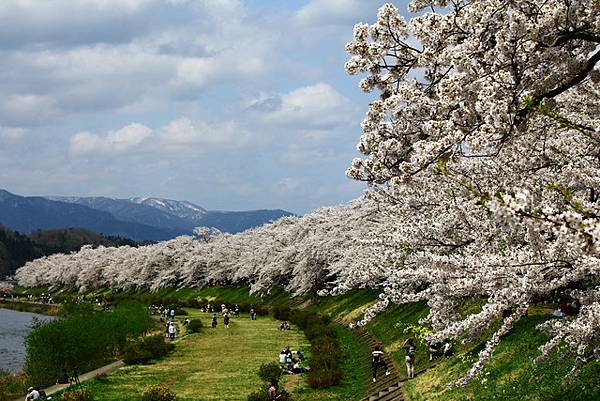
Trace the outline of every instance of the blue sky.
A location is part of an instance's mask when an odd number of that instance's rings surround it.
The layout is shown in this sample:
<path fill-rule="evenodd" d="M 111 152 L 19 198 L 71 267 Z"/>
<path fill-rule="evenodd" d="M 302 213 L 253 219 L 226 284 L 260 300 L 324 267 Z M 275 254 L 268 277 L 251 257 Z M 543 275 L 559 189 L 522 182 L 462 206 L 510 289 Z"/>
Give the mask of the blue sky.
<path fill-rule="evenodd" d="M 372 22 L 383 0 L 241 1 L 225 0 L 1 0 L 0 11 L 0 187 L 23 195 L 64 195 L 121 197 L 152 196 L 191 201 L 209 209 L 236 210 L 263 208 L 282 208 L 301 214 L 318 207 L 344 202 L 359 196 L 364 186 L 345 177 L 344 171 L 357 154 L 355 146 L 360 136 L 360 123 L 371 98 L 358 89 L 359 77 L 346 76 L 343 66 L 347 58 L 343 45 L 350 40 L 355 22 Z M 395 1 L 398 7 L 405 11 L 406 1 Z"/>

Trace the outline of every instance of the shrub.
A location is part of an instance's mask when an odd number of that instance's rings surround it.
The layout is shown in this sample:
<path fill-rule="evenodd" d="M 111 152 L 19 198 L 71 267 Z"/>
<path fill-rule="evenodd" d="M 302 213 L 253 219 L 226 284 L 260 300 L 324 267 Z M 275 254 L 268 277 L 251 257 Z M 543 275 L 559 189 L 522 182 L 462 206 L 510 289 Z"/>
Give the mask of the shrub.
<path fill-rule="evenodd" d="M 27 387 L 26 378 L 23 374 L 16 375 L 0 369 L 0 401 L 6 401 L 15 399 L 19 396 L 24 393 Z"/>
<path fill-rule="evenodd" d="M 165 342 L 163 335 L 154 335 L 152 336 L 148 336 L 134 341 L 130 341 L 125 348 L 124 361 L 127 364 L 133 364 L 146 363 L 150 361 L 161 357 L 169 353 L 174 347 L 173 343 Z"/>
<path fill-rule="evenodd" d="M 175 311 L 175 315 L 186 316 L 188 315 L 188 312 L 183 309 L 179 308 L 176 308 Z"/>
<path fill-rule="evenodd" d="M 292 313 L 290 308 L 281 304 L 273 309 L 273 314 L 276 319 L 285 321 L 292 320 L 291 317 Z"/>
<path fill-rule="evenodd" d="M 320 388 L 329 387 L 338 384 L 341 378 L 340 363 L 342 353 L 338 344 L 335 330 L 327 325 L 331 319 L 324 318 L 314 312 L 298 310 L 292 310 L 288 307 L 280 306 L 274 309 L 274 313 L 275 317 L 281 320 L 288 320 L 301 328 L 311 344 L 312 350 L 312 357 L 310 361 L 311 370 L 307 379 L 309 386 L 313 388 Z"/>
<path fill-rule="evenodd" d="M 69 370 L 78 367 L 81 373 L 98 367 L 109 357 L 123 349 L 127 343 L 127 339 L 138 336 L 150 328 L 154 323 L 143 305 L 135 303 L 125 303 L 115 308 L 113 312 L 96 312 L 86 316 L 73 315 L 63 319 L 36 323 L 25 340 L 27 352 L 24 370 L 34 384 L 42 386 L 53 384 L 61 366 Z"/>
<path fill-rule="evenodd" d="M 194 319 L 190 321 L 187 326 L 187 330 L 192 333 L 195 333 L 200 332 L 203 326 L 202 321 L 198 319 Z"/>
<path fill-rule="evenodd" d="M 266 363 L 261 365 L 258 372 L 258 376 L 264 381 L 270 383 L 273 379 L 278 381 L 281 375 L 282 371 L 279 363 L 275 362 Z"/>
<path fill-rule="evenodd" d="M 176 395 L 172 392 L 164 385 L 156 385 L 151 387 L 142 394 L 142 401 L 173 401 L 176 399 Z"/>
<path fill-rule="evenodd" d="M 60 401 L 95 401 L 90 391 L 82 387 L 70 389 L 61 395 Z"/>
<path fill-rule="evenodd" d="M 72 301 L 62 304 L 59 310 L 59 315 L 64 317 L 69 316 L 87 316 L 92 314 L 95 312 L 95 308 L 93 304 L 89 302 L 83 302 L 77 303 Z"/>

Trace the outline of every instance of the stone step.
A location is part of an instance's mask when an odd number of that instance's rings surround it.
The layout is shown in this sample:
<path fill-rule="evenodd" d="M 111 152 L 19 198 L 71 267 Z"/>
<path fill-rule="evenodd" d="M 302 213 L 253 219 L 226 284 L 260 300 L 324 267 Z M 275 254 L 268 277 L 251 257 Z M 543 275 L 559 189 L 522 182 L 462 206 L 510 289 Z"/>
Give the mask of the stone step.
<path fill-rule="evenodd" d="M 397 387 L 392 389 L 391 389 L 385 394 L 378 398 L 377 401 L 396 401 L 403 400 L 403 396 L 401 387 Z"/>

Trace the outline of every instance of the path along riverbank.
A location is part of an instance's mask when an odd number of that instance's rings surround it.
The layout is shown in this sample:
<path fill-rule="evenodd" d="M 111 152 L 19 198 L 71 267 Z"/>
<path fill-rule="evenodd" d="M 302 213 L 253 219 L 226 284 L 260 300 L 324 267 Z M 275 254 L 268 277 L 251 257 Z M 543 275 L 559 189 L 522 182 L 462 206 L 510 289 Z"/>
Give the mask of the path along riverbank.
<path fill-rule="evenodd" d="M 99 376 L 110 372 L 123 366 L 124 366 L 124 361 L 120 360 L 86 373 L 79 376 L 79 381 L 84 382 L 95 378 Z M 62 390 L 70 386 L 70 384 L 58 384 L 47 388 L 43 391 L 49 396 Z M 12 401 L 22 401 L 25 395 L 22 397 Z"/>

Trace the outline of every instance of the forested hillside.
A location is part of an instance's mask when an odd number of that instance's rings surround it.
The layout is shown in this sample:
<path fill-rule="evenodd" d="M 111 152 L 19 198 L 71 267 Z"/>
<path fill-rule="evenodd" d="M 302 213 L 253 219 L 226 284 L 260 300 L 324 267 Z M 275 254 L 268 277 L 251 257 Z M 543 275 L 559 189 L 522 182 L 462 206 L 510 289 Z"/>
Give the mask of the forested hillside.
<path fill-rule="evenodd" d="M 90 244 L 95 247 L 100 245 L 109 246 L 119 246 L 124 245 L 137 246 L 136 241 L 114 236 L 103 236 L 86 229 L 74 228 L 35 231 L 28 236 L 0 225 L 0 277 L 12 275 L 18 267 L 22 266 L 28 261 L 44 256 L 59 253 L 67 253 L 80 250 L 83 245 Z"/>

